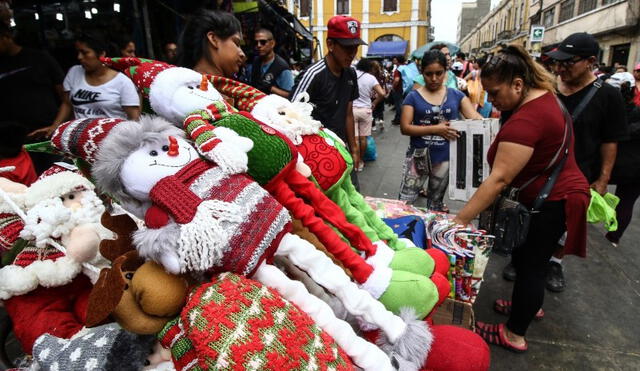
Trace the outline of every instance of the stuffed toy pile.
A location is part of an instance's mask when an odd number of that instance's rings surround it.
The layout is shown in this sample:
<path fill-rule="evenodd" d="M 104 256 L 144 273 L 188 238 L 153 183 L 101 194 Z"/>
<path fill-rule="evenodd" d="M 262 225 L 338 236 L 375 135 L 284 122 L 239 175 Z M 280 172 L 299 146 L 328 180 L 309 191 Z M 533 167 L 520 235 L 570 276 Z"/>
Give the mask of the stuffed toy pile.
<path fill-rule="evenodd" d="M 116 58 L 103 61 L 130 76 L 144 97 L 146 113 L 138 122 L 110 118 L 74 119 L 59 126 L 43 150 L 60 152 L 84 165 L 83 172 L 108 203 L 107 212 L 88 179 L 67 169 L 62 183 L 25 187 L 0 181 L 0 216 L 2 259 L 11 262 L 0 270 L 0 292 L 15 323 L 15 331 L 25 349 L 41 369 L 156 370 L 184 369 L 217 370 L 442 370 L 489 369 L 488 347 L 476 334 L 459 328 L 431 325 L 426 319 L 451 290 L 445 276 L 449 265 L 438 252 L 431 254 L 399 239 L 370 209 L 348 179 L 353 163 L 342 142 L 310 117 L 311 107 L 304 100 L 292 102 L 260 94 L 246 85 L 149 60 Z M 39 274 L 47 270 L 31 269 L 45 261 L 42 266 L 70 261 L 68 269 L 56 269 L 56 275 Z M 30 322 L 23 314 L 47 323 L 36 326 L 20 326 Z M 335 171 L 327 171 L 326 163 L 335 164 Z M 235 99 L 233 107 L 221 94 Z M 66 311 L 50 311 L 63 305 Z"/>
<path fill-rule="evenodd" d="M 401 307 L 412 307 L 420 318 L 426 317 L 438 303 L 439 292 L 445 292 L 448 288 L 444 277 L 429 278 L 434 271 L 434 263 L 430 256 L 422 250 L 414 248 L 394 251 L 377 237 L 375 245 L 361 229 L 347 221 L 344 212 L 299 171 L 297 165 L 300 155 L 291 141 L 277 130 L 257 120 L 246 111 L 238 112 L 225 101 L 218 91 L 235 98 L 241 108 L 251 109 L 256 103 L 260 104 L 261 93 L 252 87 L 224 78 L 210 77 L 213 84 L 194 71 L 154 61 L 135 58 L 103 58 L 104 63 L 123 72 L 132 78 L 143 97 L 147 98 L 150 110 L 185 130 L 201 155 L 215 162 L 215 156 L 211 155 L 225 139 L 215 133 L 221 129 L 227 128 L 240 135 L 251 139 L 253 146 L 236 147 L 247 150 L 247 173 L 318 237 L 328 251 L 348 269 L 356 281 L 389 309 L 398 314 Z M 357 254 L 352 248 L 363 254 L 364 258 Z M 297 130 L 299 134 L 312 132 Z M 302 116 L 306 113 L 293 110 Z M 316 129 L 318 124 L 310 124 Z M 336 233 L 332 228 L 336 228 L 340 234 Z M 380 225 L 385 224 L 377 218 Z"/>

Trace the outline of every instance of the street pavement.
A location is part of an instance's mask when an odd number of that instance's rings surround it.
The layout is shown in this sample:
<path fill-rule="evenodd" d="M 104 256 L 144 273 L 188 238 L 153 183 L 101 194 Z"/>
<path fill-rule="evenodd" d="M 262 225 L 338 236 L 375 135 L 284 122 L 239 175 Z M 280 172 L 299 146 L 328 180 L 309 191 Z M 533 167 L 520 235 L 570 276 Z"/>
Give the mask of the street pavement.
<path fill-rule="evenodd" d="M 562 293 L 546 292 L 544 305 L 545 317 L 542 321 L 534 321 L 527 332 L 529 351 L 523 354 L 516 354 L 495 346 L 491 346 L 492 370 L 640 370 L 640 320 L 638 315 L 640 303 L 640 252 L 638 241 L 640 237 L 640 207 L 637 203 L 632 223 L 618 247 L 614 248 L 603 236 L 605 231 L 602 226 L 590 225 L 588 235 L 588 257 L 584 259 L 573 256 L 565 257 L 564 262 L 567 289 Z M 361 193 L 367 196 L 397 199 L 402 173 L 402 163 L 409 140 L 400 133 L 399 127 L 390 125 L 393 111 L 386 110 L 385 115 L 385 130 L 374 132 L 378 157 L 376 161 L 367 163 L 363 172 L 358 174 Z M 509 259 L 492 253 L 479 295 L 474 305 L 476 320 L 493 323 L 504 322 L 505 317 L 493 311 L 492 306 L 496 298 L 510 298 L 512 284 L 502 279 L 502 269 Z M 448 200 L 447 204 L 453 214 L 462 207 L 464 203 Z M 425 207 L 425 198 L 420 198 L 415 205 Z"/>

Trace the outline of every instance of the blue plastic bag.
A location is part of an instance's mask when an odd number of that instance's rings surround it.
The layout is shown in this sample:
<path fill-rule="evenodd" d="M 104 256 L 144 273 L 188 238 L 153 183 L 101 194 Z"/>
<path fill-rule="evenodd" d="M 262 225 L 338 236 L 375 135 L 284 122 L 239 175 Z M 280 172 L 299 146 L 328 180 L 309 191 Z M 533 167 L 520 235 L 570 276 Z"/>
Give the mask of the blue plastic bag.
<path fill-rule="evenodd" d="M 423 249 L 427 249 L 427 241 L 426 230 L 424 221 L 421 217 L 414 215 L 409 215 L 396 218 L 386 218 L 382 220 L 393 230 L 393 232 L 401 238 L 406 238 L 410 240 L 418 247 Z"/>
<path fill-rule="evenodd" d="M 375 161 L 377 158 L 377 150 L 375 141 L 373 137 L 374 136 L 368 136 L 367 139 L 367 143 L 366 152 L 365 150 L 363 161 Z"/>

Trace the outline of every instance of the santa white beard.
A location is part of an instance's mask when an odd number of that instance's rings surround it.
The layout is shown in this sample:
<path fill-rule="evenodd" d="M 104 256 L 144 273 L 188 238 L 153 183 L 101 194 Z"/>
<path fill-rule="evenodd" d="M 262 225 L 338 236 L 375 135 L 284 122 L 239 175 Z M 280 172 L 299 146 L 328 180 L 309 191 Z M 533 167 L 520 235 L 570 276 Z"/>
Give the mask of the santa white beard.
<path fill-rule="evenodd" d="M 82 224 L 95 223 L 100 223 L 100 218 L 105 209 L 101 201 L 93 191 L 85 191 L 82 195 L 81 203 L 82 207 L 75 210 L 66 207 L 60 198 L 54 198 L 45 200 L 38 203 L 27 212 L 24 228 L 20 234 L 21 238 L 29 240 L 35 240 L 36 247 L 46 247 L 48 238 L 58 239 L 71 232 L 72 229 Z"/>

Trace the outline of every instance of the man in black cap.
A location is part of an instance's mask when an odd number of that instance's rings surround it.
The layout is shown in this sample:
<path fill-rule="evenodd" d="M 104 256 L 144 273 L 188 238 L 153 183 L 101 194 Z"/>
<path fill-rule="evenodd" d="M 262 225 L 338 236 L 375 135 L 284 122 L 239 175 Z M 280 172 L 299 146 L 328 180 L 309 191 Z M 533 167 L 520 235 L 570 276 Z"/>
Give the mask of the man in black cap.
<path fill-rule="evenodd" d="M 587 33 L 574 33 L 561 42 L 558 48 L 545 54 L 555 61 L 555 69 L 558 76 L 558 95 L 572 116 L 574 128 L 575 154 L 577 163 L 594 190 L 603 195 L 605 194 L 617 153 L 617 142 L 627 136 L 627 128 L 624 103 L 619 90 L 599 80 L 592 71 L 600 50 L 597 42 L 593 36 Z M 553 292 L 561 292 L 566 288 L 561 262 L 565 253 L 562 239 L 557 250 L 551 259 L 546 288 Z M 505 279 L 508 273 L 505 268 Z"/>
<path fill-rule="evenodd" d="M 354 164 L 358 164 L 360 159 L 356 142 L 352 106 L 352 101 L 359 97 L 358 85 L 355 70 L 351 68 L 351 64 L 356 55 L 359 45 L 367 45 L 360 37 L 360 22 L 352 17 L 339 15 L 331 18 L 328 23 L 327 30 L 327 41 L 328 52 L 325 58 L 311 65 L 299 75 L 291 93 L 290 99 L 294 100 L 305 92 L 309 94 L 310 101 L 315 107 L 311 115 L 326 127 L 336 133 L 348 146 L 352 155 Z"/>

